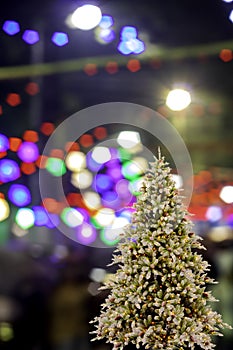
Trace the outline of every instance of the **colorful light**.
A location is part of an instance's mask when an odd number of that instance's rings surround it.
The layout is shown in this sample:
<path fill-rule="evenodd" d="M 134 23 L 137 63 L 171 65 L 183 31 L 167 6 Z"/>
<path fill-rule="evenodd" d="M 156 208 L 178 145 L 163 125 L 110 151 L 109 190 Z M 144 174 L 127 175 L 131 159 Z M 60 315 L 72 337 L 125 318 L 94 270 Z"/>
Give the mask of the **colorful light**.
<path fill-rule="evenodd" d="M 115 218 L 114 210 L 110 208 L 100 208 L 96 214 L 95 213 L 94 219 L 96 220 L 97 224 L 101 226 L 101 227 L 105 227 L 111 225 L 113 222 Z"/>
<path fill-rule="evenodd" d="M 25 42 L 31 45 L 32 45 L 38 42 L 39 40 L 39 33 L 37 31 L 31 30 L 25 30 L 22 37 Z"/>
<path fill-rule="evenodd" d="M 58 177 L 64 175 L 66 173 L 66 169 L 64 161 L 62 159 L 50 157 L 50 158 L 47 159 L 46 163 L 46 167 L 47 171 L 51 173 L 54 176 Z"/>
<path fill-rule="evenodd" d="M 85 168 L 86 166 L 86 157 L 84 153 L 82 152 L 76 151 L 72 151 L 70 152 L 69 152 L 65 160 L 66 165 L 68 169 L 74 172 L 78 172 Z"/>
<path fill-rule="evenodd" d="M 100 43 L 108 43 L 112 42 L 115 38 L 116 37 L 115 32 L 111 29 L 101 29 L 98 34 L 98 41 L 100 41 Z"/>
<path fill-rule="evenodd" d="M 97 26 L 100 22 L 102 17 L 102 14 L 100 8 L 96 6 L 87 4 L 80 7 L 76 9 L 76 11 L 72 14 L 71 19 L 73 26 L 79 29 L 84 30 L 88 30 L 92 29 Z"/>
<path fill-rule="evenodd" d="M 0 161 L 0 181 L 4 183 L 8 182 L 13 181 L 20 177 L 20 170 L 18 164 L 13 160 L 7 159 L 3 159 L 1 160 Z"/>
<path fill-rule="evenodd" d="M 101 240 L 107 245 L 111 246 L 117 244 L 120 238 L 120 236 L 123 232 L 124 228 L 130 222 L 126 219 L 128 218 L 120 217 L 116 217 L 111 226 L 104 228 L 106 229 L 101 230 L 100 235 Z"/>
<path fill-rule="evenodd" d="M 135 196 L 138 196 L 140 194 L 140 190 L 143 182 L 143 178 L 141 178 L 130 182 L 129 187 L 130 192 Z"/>
<path fill-rule="evenodd" d="M 97 174 L 93 182 L 93 189 L 94 189 L 98 192 L 102 192 L 108 190 L 112 188 L 113 184 L 111 177 L 106 174 Z"/>
<path fill-rule="evenodd" d="M 86 156 L 87 167 L 92 171 L 95 172 L 99 171 L 102 166 L 101 164 L 95 161 L 92 157 L 92 153 L 90 152 L 88 152 L 88 154 Z"/>
<path fill-rule="evenodd" d="M 21 99 L 19 94 L 15 93 L 11 93 L 7 95 L 6 101 L 10 106 L 14 107 L 18 106 L 21 102 Z"/>
<path fill-rule="evenodd" d="M 125 162 L 122 167 L 122 173 L 125 178 L 130 180 L 134 180 L 136 178 L 141 174 L 142 174 L 142 170 L 140 166 L 134 162 L 130 161 L 126 162 Z"/>
<path fill-rule="evenodd" d="M 117 163 L 112 163 L 116 165 L 112 167 L 109 167 L 106 171 L 107 174 L 111 177 L 113 181 L 120 181 L 118 180 L 122 179 L 121 167 L 119 166 L 119 162 Z"/>
<path fill-rule="evenodd" d="M 120 132 L 117 138 L 117 140 L 118 144 L 124 148 L 129 149 L 136 146 L 137 144 L 141 143 L 140 135 L 138 132 L 130 131 L 123 131 L 121 132 Z"/>
<path fill-rule="evenodd" d="M 55 32 L 52 36 L 51 40 L 55 45 L 60 46 L 60 47 L 65 45 L 69 42 L 68 35 L 66 33 L 60 32 Z"/>
<path fill-rule="evenodd" d="M 17 153 L 18 157 L 24 162 L 27 163 L 31 163 L 35 161 L 36 161 L 39 156 L 39 152 L 38 147 L 35 143 L 31 142 L 23 142 L 20 146 Z"/>
<path fill-rule="evenodd" d="M 77 188 L 82 189 L 86 189 L 91 186 L 93 178 L 93 176 L 91 172 L 86 169 L 83 170 L 77 173 L 73 173 L 71 177 L 71 181 L 72 185 L 76 187 Z"/>
<path fill-rule="evenodd" d="M 101 201 L 100 197 L 97 193 L 89 191 L 88 191 L 83 194 L 83 200 L 87 208 L 91 210 L 97 210 L 99 209 L 101 205 Z"/>
<path fill-rule="evenodd" d="M 61 214 L 61 218 L 64 223 L 68 226 L 73 228 L 78 226 L 82 224 L 84 219 L 84 218 L 80 212 L 72 208 L 64 208 Z"/>
<path fill-rule="evenodd" d="M 100 163 L 98 164 L 103 164 L 107 162 L 111 159 L 111 155 L 110 150 L 106 147 L 95 147 L 91 154 L 91 156 L 95 162 Z"/>
<path fill-rule="evenodd" d="M 226 203 L 228 204 L 233 203 L 233 186 L 224 186 L 221 190 L 220 194 L 220 198 Z"/>
<path fill-rule="evenodd" d="M 134 27 L 130 26 L 126 26 L 122 28 L 120 36 L 121 36 L 121 40 L 118 46 L 118 51 L 124 55 L 128 55 L 132 53 L 136 54 L 140 54 L 141 53 L 145 50 L 145 46 L 143 42 L 137 38 L 137 29 Z"/>
<path fill-rule="evenodd" d="M 21 184 L 14 184 L 9 188 L 8 195 L 8 196 L 11 202 L 15 205 L 19 207 L 26 206 L 31 203 L 31 194 L 28 188 L 25 186 Z"/>
<path fill-rule="evenodd" d="M 93 243 L 96 239 L 97 235 L 96 230 L 93 226 L 87 223 L 84 223 L 78 227 L 77 230 L 77 238 L 80 243 L 87 245 Z"/>
<path fill-rule="evenodd" d="M 9 35 L 13 35 L 17 34 L 20 30 L 20 28 L 19 23 L 15 21 L 8 20 L 4 22 L 3 26 L 3 30 Z"/>
<path fill-rule="evenodd" d="M 129 191 L 129 181 L 126 179 L 122 179 L 118 181 L 115 186 L 116 191 L 120 198 L 128 198 L 130 196 L 131 198 L 131 195 Z"/>
<path fill-rule="evenodd" d="M 30 228 L 34 225 L 35 220 L 35 216 L 33 210 L 32 210 L 28 208 L 21 208 L 17 211 L 16 215 L 15 220 L 18 226 L 23 229 L 26 230 Z"/>
<path fill-rule="evenodd" d="M 9 148 L 9 141 L 7 137 L 3 134 L 0 134 L 0 152 L 4 152 L 8 150 Z"/>
<path fill-rule="evenodd" d="M 222 217 L 223 215 L 222 213 L 222 209 L 220 207 L 216 206 L 211 206 L 207 209 L 206 214 L 207 221 L 208 220 L 212 222 L 216 222 L 219 221 Z"/>
<path fill-rule="evenodd" d="M 35 219 L 34 224 L 36 226 L 47 226 L 49 220 L 47 212 L 45 208 L 40 206 L 35 206 L 31 209 L 33 209 Z"/>
<path fill-rule="evenodd" d="M 191 102 L 191 97 L 189 92 L 185 90 L 181 89 L 175 89 L 171 91 L 170 91 L 168 95 L 166 100 L 166 104 L 171 110 L 176 111 L 180 111 L 188 107 Z"/>
<path fill-rule="evenodd" d="M 121 206 L 121 201 L 117 193 L 118 192 L 112 191 L 107 191 L 103 193 L 102 193 L 101 197 L 103 206 L 107 208 L 110 208 L 116 210 Z"/>
<path fill-rule="evenodd" d="M 109 15 L 103 15 L 99 24 L 99 26 L 103 29 L 109 29 L 112 25 L 113 27 L 114 22 L 113 18 Z"/>
<path fill-rule="evenodd" d="M 10 210 L 8 202 L 3 198 L 0 198 L 0 222 L 5 221 L 3 220 L 7 219 L 10 214 Z"/>

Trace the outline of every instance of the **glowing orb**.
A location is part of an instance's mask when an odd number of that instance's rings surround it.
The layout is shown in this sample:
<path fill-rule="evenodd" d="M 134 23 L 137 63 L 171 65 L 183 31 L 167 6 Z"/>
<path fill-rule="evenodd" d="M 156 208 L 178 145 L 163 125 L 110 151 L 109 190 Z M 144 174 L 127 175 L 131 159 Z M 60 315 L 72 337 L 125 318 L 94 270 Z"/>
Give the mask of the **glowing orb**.
<path fill-rule="evenodd" d="M 185 90 L 181 89 L 175 89 L 171 91 L 170 91 L 167 97 L 166 102 L 167 105 L 171 110 L 176 111 L 180 111 L 188 107 L 191 102 L 191 97 L 189 92 Z"/>
<path fill-rule="evenodd" d="M 20 146 L 17 153 L 18 157 L 24 162 L 26 163 L 30 163 L 35 161 L 37 160 L 39 156 L 39 152 L 38 148 L 36 144 L 32 142 L 23 142 Z"/>
<path fill-rule="evenodd" d="M 52 38 L 51 39 L 54 44 L 58 46 L 62 46 L 66 45 L 69 41 L 68 36 L 66 33 L 60 32 L 55 32 L 52 36 Z"/>
<path fill-rule="evenodd" d="M 4 183 L 8 182 L 13 181 L 20 177 L 20 170 L 18 165 L 15 161 L 8 159 L 2 159 L 4 160 L 0 160 L 0 181 Z"/>
<path fill-rule="evenodd" d="M 10 210 L 8 202 L 5 199 L 1 198 L 0 199 L 0 222 L 1 222 L 8 218 L 9 214 L 10 214 Z"/>
<path fill-rule="evenodd" d="M 220 193 L 220 197 L 224 202 L 228 204 L 233 203 L 233 186 L 224 186 L 221 191 Z"/>
<path fill-rule="evenodd" d="M 100 22 L 102 17 L 102 14 L 100 8 L 96 6 L 87 4 L 80 7 L 76 9 L 76 11 L 72 14 L 71 19 L 71 21 L 74 26 L 74 27 L 78 28 L 82 30 L 88 30 L 92 29 L 97 26 Z"/>
<path fill-rule="evenodd" d="M 11 186 L 9 190 L 8 195 L 9 198 L 13 204 L 20 207 L 28 205 L 31 201 L 31 194 L 29 190 L 26 186 L 19 184 L 15 184 Z"/>
<path fill-rule="evenodd" d="M 20 208 L 17 212 L 15 219 L 16 222 L 19 227 L 25 230 L 29 229 L 30 228 L 34 225 L 35 220 L 35 216 L 33 210 L 32 210 L 28 208 Z"/>
<path fill-rule="evenodd" d="M 8 138 L 4 135 L 2 134 L 0 134 L 0 152 L 4 152 L 8 150 L 9 148 L 9 142 Z"/>

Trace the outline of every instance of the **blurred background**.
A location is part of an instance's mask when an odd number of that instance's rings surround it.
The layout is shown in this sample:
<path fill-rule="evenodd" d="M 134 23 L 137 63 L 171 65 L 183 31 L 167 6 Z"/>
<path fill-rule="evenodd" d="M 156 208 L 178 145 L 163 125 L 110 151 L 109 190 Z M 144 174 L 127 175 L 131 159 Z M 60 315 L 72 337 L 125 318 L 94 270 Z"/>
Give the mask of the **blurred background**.
<path fill-rule="evenodd" d="M 0 292 L 0 349 L 51 349 L 111 349 L 104 341 L 91 343 L 89 335 L 90 327 L 89 322 L 98 312 L 105 295 L 97 289 L 113 270 L 107 267 L 122 228 L 131 221 L 132 205 L 136 199 L 149 159 L 146 149 L 156 154 L 159 141 L 143 129 L 119 123 L 99 125 L 71 141 L 66 134 L 63 148 L 55 147 L 45 154 L 44 147 L 56 128 L 72 114 L 97 104 L 109 102 L 125 102 L 138 104 L 154 110 L 174 126 L 183 139 L 190 154 L 193 167 L 193 192 L 189 207 L 196 233 L 202 236 L 207 249 L 203 256 L 212 264 L 210 274 L 221 283 L 214 286 L 214 295 L 222 301 L 216 306 L 226 322 L 233 324 L 233 257 L 232 253 L 233 231 L 233 143 L 232 95 L 233 89 L 232 71 L 233 63 L 233 0 L 164 1 L 120 0 L 79 1 L 69 0 L 9 1 L 1 5 L 0 24 Z M 39 189 L 39 173 L 46 174 L 51 183 L 61 177 L 66 201 L 50 195 L 42 198 Z M 164 145 L 160 145 L 170 164 L 177 187 L 187 186 L 175 167 L 171 156 Z M 232 349 L 232 331 L 225 331 L 223 338 L 216 339 L 217 349 Z M 145 113 L 143 122 L 150 124 L 149 116 Z"/>

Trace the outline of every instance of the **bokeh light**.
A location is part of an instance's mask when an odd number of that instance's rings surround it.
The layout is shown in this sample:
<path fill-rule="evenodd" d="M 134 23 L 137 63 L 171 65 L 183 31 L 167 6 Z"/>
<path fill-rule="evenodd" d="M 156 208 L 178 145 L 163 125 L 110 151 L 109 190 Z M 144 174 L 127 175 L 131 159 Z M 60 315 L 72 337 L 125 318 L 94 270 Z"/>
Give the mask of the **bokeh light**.
<path fill-rule="evenodd" d="M 0 152 L 4 152 L 8 150 L 9 148 L 9 141 L 7 137 L 3 134 L 0 134 Z"/>
<path fill-rule="evenodd" d="M 22 37 L 24 41 L 28 44 L 32 45 L 38 42 L 39 40 L 39 33 L 37 31 L 31 30 L 25 30 Z"/>
<path fill-rule="evenodd" d="M 117 47 L 119 52 L 125 55 L 134 54 L 138 54 L 142 53 L 145 49 L 145 46 L 143 42 L 137 38 L 137 29 L 134 27 L 130 26 L 126 26 L 124 27 L 123 27 L 120 34 L 121 40 Z"/>
<path fill-rule="evenodd" d="M 13 35 L 17 34 L 20 30 L 20 27 L 18 22 L 10 20 L 8 20 L 4 22 L 3 26 L 3 30 L 9 35 Z"/>
<path fill-rule="evenodd" d="M 104 227 L 108 226 L 112 224 L 115 218 L 115 214 L 113 209 L 109 208 L 100 208 L 94 216 L 94 220 L 102 227 Z"/>
<path fill-rule="evenodd" d="M 28 188 L 25 186 L 21 184 L 14 184 L 9 188 L 8 195 L 8 196 L 11 202 L 15 205 L 19 207 L 27 206 L 31 201 L 31 194 Z"/>
<path fill-rule="evenodd" d="M 134 147 L 139 143 L 141 143 L 140 135 L 138 132 L 130 131 L 123 131 L 121 132 L 120 132 L 117 138 L 117 140 L 118 144 L 124 148 L 129 149 Z"/>
<path fill-rule="evenodd" d="M 233 11 L 232 9 L 229 16 L 229 20 L 233 23 Z"/>
<path fill-rule="evenodd" d="M 83 200 L 87 208 L 91 210 L 96 210 L 100 208 L 101 204 L 101 199 L 97 192 L 88 191 L 83 194 Z"/>
<path fill-rule="evenodd" d="M 74 172 L 78 172 L 85 168 L 86 166 L 86 157 L 84 153 L 83 152 L 75 151 L 70 151 L 66 157 L 65 162 L 68 169 Z"/>
<path fill-rule="evenodd" d="M 188 107 L 191 102 L 191 97 L 189 92 L 185 90 L 181 89 L 173 89 L 175 90 L 171 90 L 168 95 L 166 100 L 166 104 L 171 110 L 176 111 L 180 111 Z"/>
<path fill-rule="evenodd" d="M 78 211 L 72 208 L 64 208 L 61 214 L 61 218 L 64 223 L 68 226 L 72 228 L 76 227 L 82 224 L 84 220 L 84 218 L 82 214 Z"/>
<path fill-rule="evenodd" d="M 65 45 L 68 44 L 69 41 L 68 36 L 66 33 L 60 32 L 55 32 L 52 36 L 51 40 L 55 45 L 60 46 L 60 47 Z"/>
<path fill-rule="evenodd" d="M 33 209 L 35 219 L 34 224 L 36 226 L 45 226 L 47 225 L 49 220 L 47 212 L 45 208 L 41 206 L 35 206 L 31 209 Z"/>
<path fill-rule="evenodd" d="M 206 216 L 207 220 L 209 220 L 211 222 L 216 222 L 220 220 L 221 220 L 222 216 L 223 216 L 222 209 L 218 206 L 212 206 L 208 207 L 208 208 L 206 212 Z"/>
<path fill-rule="evenodd" d="M 17 212 L 15 218 L 15 220 L 18 226 L 23 229 L 26 230 L 30 228 L 34 225 L 35 220 L 35 216 L 33 210 L 28 208 L 20 208 Z"/>
<path fill-rule="evenodd" d="M 179 189 L 183 187 L 183 180 L 181 176 L 177 174 L 172 174 L 172 178 L 175 183 L 176 188 Z"/>
<path fill-rule="evenodd" d="M 226 203 L 228 204 L 233 203 L 233 186 L 224 186 L 221 190 L 220 194 L 220 198 Z"/>
<path fill-rule="evenodd" d="M 0 198 L 0 222 L 5 221 L 3 220 L 7 219 L 10 214 L 10 210 L 8 202 L 3 198 Z"/>
<path fill-rule="evenodd" d="M 85 169 L 77 173 L 73 173 L 71 176 L 71 182 L 74 187 L 81 189 L 86 189 L 91 186 L 93 177 L 92 173 L 89 170 Z"/>
<path fill-rule="evenodd" d="M 71 21 L 74 27 L 75 27 L 82 30 L 88 30 L 92 29 L 97 26 L 100 22 L 102 17 L 102 14 L 100 8 L 96 6 L 87 4 L 77 8 L 71 16 Z"/>
<path fill-rule="evenodd" d="M 6 183 L 12 181 L 13 181 L 19 178 L 21 174 L 20 175 L 20 170 L 18 164 L 13 160 L 7 159 L 4 159 L 0 160 L 0 181 L 4 183 Z"/>
<path fill-rule="evenodd" d="M 78 226 L 77 231 L 77 240 L 81 243 L 85 245 L 91 244 L 92 243 L 96 240 L 97 236 L 96 230 L 91 224 L 84 222 L 82 225 Z"/>
<path fill-rule="evenodd" d="M 15 93 L 11 93 L 7 95 L 6 101 L 11 107 L 15 107 L 17 106 L 21 103 L 21 99 L 19 94 Z"/>
<path fill-rule="evenodd" d="M 108 162 L 111 158 L 111 154 L 108 148 L 106 147 L 95 147 L 91 155 L 94 161 L 100 164 L 102 164 Z"/>
<path fill-rule="evenodd" d="M 46 168 L 48 172 L 54 176 L 59 177 L 65 174 L 66 172 L 66 168 L 65 164 L 63 160 L 58 158 L 49 157 L 46 162 Z"/>
<path fill-rule="evenodd" d="M 39 156 L 39 152 L 38 147 L 35 143 L 25 141 L 27 142 L 23 142 L 20 146 L 17 153 L 18 157 L 24 162 L 26 163 L 30 163 L 36 161 Z"/>
<path fill-rule="evenodd" d="M 95 178 L 94 179 L 92 188 L 98 192 L 102 192 L 111 189 L 113 185 L 113 181 L 112 181 L 111 177 L 106 174 L 97 174 Z"/>
<path fill-rule="evenodd" d="M 112 25 L 113 27 L 114 22 L 113 17 L 109 15 L 103 15 L 99 24 L 99 26 L 103 29 L 109 29 Z"/>

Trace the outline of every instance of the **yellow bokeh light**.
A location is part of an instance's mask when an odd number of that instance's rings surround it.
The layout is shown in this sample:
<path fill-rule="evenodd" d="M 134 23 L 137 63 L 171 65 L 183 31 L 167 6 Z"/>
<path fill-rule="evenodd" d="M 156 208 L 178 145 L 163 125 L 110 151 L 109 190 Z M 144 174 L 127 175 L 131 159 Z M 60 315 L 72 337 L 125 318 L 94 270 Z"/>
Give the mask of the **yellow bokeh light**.
<path fill-rule="evenodd" d="M 82 152 L 76 151 L 72 151 L 70 152 L 69 152 L 65 160 L 66 165 L 68 169 L 74 172 L 78 172 L 85 168 L 86 166 L 86 157 L 84 153 Z"/>
<path fill-rule="evenodd" d="M 10 214 L 10 210 L 8 202 L 5 199 L 1 198 L 0 199 L 0 222 L 5 220 L 6 219 L 7 219 Z"/>

